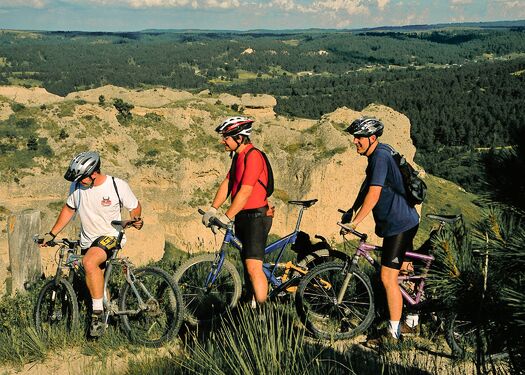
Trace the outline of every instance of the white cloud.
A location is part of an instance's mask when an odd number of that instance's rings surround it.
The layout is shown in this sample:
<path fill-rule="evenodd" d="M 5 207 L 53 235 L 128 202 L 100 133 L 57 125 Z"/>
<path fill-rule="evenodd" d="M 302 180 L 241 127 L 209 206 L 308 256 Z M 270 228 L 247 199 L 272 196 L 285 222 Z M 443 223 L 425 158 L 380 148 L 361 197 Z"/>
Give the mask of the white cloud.
<path fill-rule="evenodd" d="M 4 0 L 0 2 L 0 7 L 25 7 L 38 8 L 42 8 L 46 6 L 48 2 L 47 0 Z"/>
<path fill-rule="evenodd" d="M 268 4 L 272 7 L 280 8 L 287 11 L 293 10 L 297 8 L 297 5 L 294 0 L 273 0 Z"/>
<path fill-rule="evenodd" d="M 98 5 L 113 6 L 127 6 L 133 8 L 172 8 L 189 7 L 197 9 L 209 9 L 213 8 L 222 9 L 238 8 L 242 5 L 239 0 L 69 0 L 69 1 L 84 5 L 87 3 Z"/>
<path fill-rule="evenodd" d="M 327 0 L 323 1 L 315 1 L 312 6 L 320 10 L 327 10 L 331 11 L 338 12 L 344 11 L 350 15 L 363 14 L 369 14 L 369 10 L 367 6 L 363 3 L 366 1 L 358 0 Z"/>
<path fill-rule="evenodd" d="M 450 0 L 450 4 L 453 5 L 468 5 L 473 3 L 473 0 Z"/>
<path fill-rule="evenodd" d="M 500 19 L 507 19 L 516 20 L 525 18 L 525 2 L 522 0 L 489 0 L 488 2 L 487 13 L 488 17 L 493 20 Z"/>
<path fill-rule="evenodd" d="M 377 5 L 380 10 L 384 10 L 384 9 L 388 4 L 391 1 L 389 0 L 377 0 Z"/>

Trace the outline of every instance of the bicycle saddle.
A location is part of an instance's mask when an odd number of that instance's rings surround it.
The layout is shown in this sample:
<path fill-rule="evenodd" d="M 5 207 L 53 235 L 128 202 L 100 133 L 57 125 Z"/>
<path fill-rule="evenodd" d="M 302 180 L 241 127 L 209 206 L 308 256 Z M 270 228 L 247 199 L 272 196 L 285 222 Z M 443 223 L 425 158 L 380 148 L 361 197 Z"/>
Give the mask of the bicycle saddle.
<path fill-rule="evenodd" d="M 425 215 L 430 219 L 436 220 L 448 223 L 453 223 L 461 219 L 462 217 L 462 215 L 461 214 L 457 215 L 446 215 L 430 214 Z"/>
<path fill-rule="evenodd" d="M 313 205 L 317 202 L 318 202 L 318 199 L 311 199 L 313 200 L 297 201 L 288 201 L 289 205 L 290 204 L 298 205 L 306 207 L 310 207 Z"/>

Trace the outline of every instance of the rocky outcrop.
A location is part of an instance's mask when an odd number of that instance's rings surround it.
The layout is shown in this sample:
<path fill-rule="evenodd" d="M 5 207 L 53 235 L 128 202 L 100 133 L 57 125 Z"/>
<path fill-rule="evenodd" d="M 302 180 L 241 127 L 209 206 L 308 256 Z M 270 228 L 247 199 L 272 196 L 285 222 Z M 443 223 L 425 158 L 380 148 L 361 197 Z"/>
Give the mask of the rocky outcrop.
<path fill-rule="evenodd" d="M 302 229 L 313 234 L 318 233 L 330 238 L 337 238 L 338 208 L 349 208 L 364 177 L 366 160 L 355 152 L 351 137 L 342 131 L 354 119 L 362 115 L 378 116 L 386 125 L 382 141 L 392 145 L 412 162 L 416 151 L 410 139 L 410 121 L 406 116 L 382 105 L 371 104 L 360 112 L 347 108 L 340 108 L 318 120 L 298 119 L 276 116 L 273 110 L 277 100 L 269 95 L 244 95 L 240 98 L 227 94 L 216 96 L 205 94 L 197 95 L 169 89 L 130 90 L 111 86 L 69 94 L 65 99 L 85 101 L 76 104 L 71 116 L 61 117 L 54 110 L 65 98 L 45 95 L 40 91 L 21 88 L 0 88 L 0 105 L 8 111 L 7 103 L 23 96 L 28 104 L 53 98 L 57 102 L 47 101 L 47 109 L 36 115 L 39 124 L 47 124 L 39 130 L 39 135 L 47 138 L 55 154 L 52 161 L 42 159 L 16 183 L 4 181 L 0 186 L 0 205 L 13 212 L 27 208 L 40 209 L 43 213 L 42 226 L 47 229 L 52 225 L 65 199 L 68 186 L 62 176 L 71 156 L 79 150 L 96 149 L 102 153 L 104 172 L 127 179 L 144 206 L 145 225 L 142 231 L 129 230 L 128 241 L 124 253 L 138 264 L 161 257 L 165 239 L 188 251 L 210 250 L 217 247 L 220 241 L 201 225 L 196 208 L 209 206 L 219 182 L 226 176 L 230 160 L 219 144 L 214 129 L 223 118 L 232 114 L 230 106 L 236 104 L 256 120 L 252 141 L 267 152 L 274 169 L 276 190 L 270 201 L 277 207 L 272 233 L 283 235 L 293 229 L 297 215 L 297 208 L 286 203 L 290 199 L 319 199 L 319 203 L 304 213 Z M 107 99 L 118 97 L 135 105 L 133 122 L 121 124 L 116 119 L 116 110 L 111 106 L 102 107 L 97 102 L 101 94 Z M 372 234 L 374 225 L 370 217 L 359 229 Z M 0 264 L 6 253 L 4 232 L 0 236 Z M 64 129 L 71 135 L 63 141 L 57 137 L 58 129 Z M 78 228 L 73 225 L 65 234 L 76 235 Z"/>

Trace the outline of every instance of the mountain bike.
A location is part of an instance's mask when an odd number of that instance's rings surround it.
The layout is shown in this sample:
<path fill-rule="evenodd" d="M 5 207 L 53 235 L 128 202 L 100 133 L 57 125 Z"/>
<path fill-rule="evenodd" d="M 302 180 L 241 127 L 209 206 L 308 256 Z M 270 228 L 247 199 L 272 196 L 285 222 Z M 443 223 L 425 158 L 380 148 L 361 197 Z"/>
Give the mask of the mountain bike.
<path fill-rule="evenodd" d="M 125 229 L 133 224 L 135 220 L 111 221 L 112 225 L 119 230 L 116 249 L 107 261 L 104 276 L 104 294 L 103 299 L 104 311 L 103 320 L 105 329 L 111 317 L 120 317 L 121 326 L 133 342 L 149 346 L 159 346 L 177 334 L 182 322 L 183 312 L 182 296 L 179 289 L 169 274 L 158 267 L 145 267 L 137 269 L 127 257 L 117 257 Z M 55 276 L 44 284 L 38 295 L 34 311 L 34 323 L 38 334 L 43 335 L 55 330 L 70 331 L 79 328 L 79 304 L 73 284 L 74 278 L 85 279 L 85 274 L 82 264 L 83 255 L 80 255 L 80 241 L 65 238 L 47 244 L 51 246 L 59 245 L 56 258 L 57 268 Z M 118 301 L 110 297 L 108 284 L 119 275 L 113 272 L 114 267 L 119 267 L 125 279 L 118 294 Z M 42 239 L 34 239 L 41 244 Z"/>
<path fill-rule="evenodd" d="M 375 317 L 376 310 L 374 293 L 369 276 L 360 269 L 359 262 L 362 257 L 379 272 L 380 264 L 370 255 L 375 251 L 380 251 L 381 247 L 366 242 L 367 235 L 359 232 L 346 225 L 338 222 L 346 248 L 349 244 L 346 234 L 350 233 L 359 238 L 359 242 L 355 249 L 355 254 L 348 261 L 340 263 L 329 262 L 316 266 L 301 280 L 296 295 L 296 309 L 302 321 L 310 332 L 317 338 L 328 339 L 349 339 L 367 330 Z M 425 295 L 425 280 L 433 262 L 434 257 L 425 251 L 406 252 L 404 261 L 411 261 L 417 264 L 416 271 L 400 274 L 398 278 L 403 299 L 408 309 L 414 311 L 427 311 L 431 309 L 439 309 L 434 301 L 428 299 Z M 461 214 L 456 216 L 427 214 L 427 218 L 439 221 L 439 227 L 431 232 L 429 239 L 425 244 L 430 244 L 432 236 L 438 233 L 446 224 L 455 222 L 461 219 Z"/>
<path fill-rule="evenodd" d="M 242 247 L 240 240 L 235 236 L 232 222 L 226 226 L 213 218 L 209 223 L 224 230 L 224 238 L 220 249 L 215 253 L 204 254 L 189 259 L 178 268 L 175 273 L 175 279 L 182 293 L 185 307 L 185 320 L 190 324 L 195 325 L 209 322 L 223 315 L 227 310 L 235 307 L 241 295 L 242 283 L 239 273 L 233 263 L 225 258 L 230 246 L 240 251 Z M 266 246 L 265 255 L 279 251 L 275 261 L 263 264 L 263 270 L 270 284 L 269 299 L 295 292 L 300 278 L 308 272 L 308 268 L 323 261 L 334 260 L 345 260 L 347 256 L 343 253 L 332 249 L 326 244 L 324 249 L 315 250 L 303 257 L 300 262 L 280 262 L 287 246 L 295 243 L 300 233 L 300 225 L 304 211 L 315 204 L 319 200 L 289 201 L 288 203 L 300 207 L 295 229 L 289 234 Z M 199 209 L 199 213 L 203 215 L 204 211 Z"/>

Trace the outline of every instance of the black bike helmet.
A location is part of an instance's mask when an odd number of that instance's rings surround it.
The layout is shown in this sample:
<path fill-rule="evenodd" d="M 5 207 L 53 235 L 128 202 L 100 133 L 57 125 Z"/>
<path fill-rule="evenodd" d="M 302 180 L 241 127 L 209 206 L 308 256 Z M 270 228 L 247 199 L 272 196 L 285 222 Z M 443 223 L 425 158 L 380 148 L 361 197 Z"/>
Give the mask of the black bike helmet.
<path fill-rule="evenodd" d="M 382 122 L 377 119 L 368 117 L 362 117 L 353 121 L 349 127 L 345 131 L 355 136 L 360 137 L 369 137 L 373 135 L 380 137 L 383 133 L 384 126 Z"/>
<path fill-rule="evenodd" d="M 73 158 L 64 176 L 65 179 L 72 182 L 81 180 L 86 177 L 90 176 L 96 170 L 100 169 L 100 157 L 98 153 L 93 151 L 87 151 L 79 154 Z"/>

